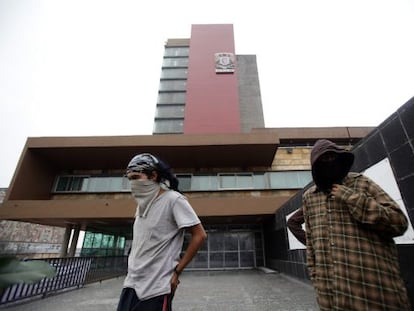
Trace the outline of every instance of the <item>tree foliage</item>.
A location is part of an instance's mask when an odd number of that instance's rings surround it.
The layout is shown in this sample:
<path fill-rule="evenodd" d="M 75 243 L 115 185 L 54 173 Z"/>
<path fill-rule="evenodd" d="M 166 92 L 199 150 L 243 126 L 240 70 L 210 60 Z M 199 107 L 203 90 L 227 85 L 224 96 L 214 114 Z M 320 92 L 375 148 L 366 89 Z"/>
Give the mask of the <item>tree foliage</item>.
<path fill-rule="evenodd" d="M 44 278 L 53 278 L 56 274 L 56 269 L 46 262 L 37 260 L 27 261 L 21 261 L 14 257 L 4 257 L 0 259 L 0 289 L 3 289 L 15 284 L 22 283 L 26 283 L 30 284 L 41 280 Z"/>

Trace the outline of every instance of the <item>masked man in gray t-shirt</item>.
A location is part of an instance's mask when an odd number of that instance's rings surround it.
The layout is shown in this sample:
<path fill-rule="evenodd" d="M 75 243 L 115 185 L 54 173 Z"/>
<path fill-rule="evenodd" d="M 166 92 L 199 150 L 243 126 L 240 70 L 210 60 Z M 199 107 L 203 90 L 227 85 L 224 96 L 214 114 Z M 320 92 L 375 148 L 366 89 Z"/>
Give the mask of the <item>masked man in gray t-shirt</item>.
<path fill-rule="evenodd" d="M 205 240 L 206 234 L 198 217 L 187 200 L 178 190 L 178 181 L 167 164 L 151 154 L 145 153 L 134 156 L 127 167 L 126 176 L 130 180 L 131 192 L 138 204 L 135 216 L 132 245 L 128 260 L 128 273 L 126 277 L 117 310 L 122 311 L 134 310 L 139 311 L 171 311 L 171 302 L 178 285 L 180 274 L 195 255 Z M 185 230 L 191 234 L 191 239 L 183 257 L 179 258 L 183 244 Z"/>

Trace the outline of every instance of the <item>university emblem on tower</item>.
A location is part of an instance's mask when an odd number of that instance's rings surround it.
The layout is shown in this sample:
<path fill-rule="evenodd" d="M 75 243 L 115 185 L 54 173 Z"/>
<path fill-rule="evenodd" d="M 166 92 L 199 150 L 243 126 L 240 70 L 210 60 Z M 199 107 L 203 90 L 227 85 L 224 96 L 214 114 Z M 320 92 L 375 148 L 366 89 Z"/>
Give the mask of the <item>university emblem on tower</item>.
<path fill-rule="evenodd" d="M 235 57 L 233 53 L 227 53 L 221 52 L 223 53 L 215 53 L 215 69 L 216 73 L 233 73 L 235 70 Z"/>

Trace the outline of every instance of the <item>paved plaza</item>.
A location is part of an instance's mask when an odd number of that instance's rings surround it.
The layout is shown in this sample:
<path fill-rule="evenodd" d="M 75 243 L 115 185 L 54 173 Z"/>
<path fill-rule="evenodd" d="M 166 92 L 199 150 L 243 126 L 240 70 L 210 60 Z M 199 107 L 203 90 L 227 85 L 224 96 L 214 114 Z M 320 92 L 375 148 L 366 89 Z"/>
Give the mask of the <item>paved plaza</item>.
<path fill-rule="evenodd" d="M 181 282 L 173 302 L 173 311 L 265 311 L 276 310 L 281 311 L 285 310 L 304 311 L 319 310 L 315 299 L 315 295 L 311 285 L 279 273 L 271 273 L 265 270 L 245 270 L 240 271 L 194 272 L 184 272 L 181 277 Z M 118 278 L 87 285 L 82 288 L 68 291 L 14 306 L 0 307 L 2 309 L 13 311 L 32 311 L 36 310 L 49 311 L 110 311 L 115 311 L 122 286 L 123 277 Z"/>

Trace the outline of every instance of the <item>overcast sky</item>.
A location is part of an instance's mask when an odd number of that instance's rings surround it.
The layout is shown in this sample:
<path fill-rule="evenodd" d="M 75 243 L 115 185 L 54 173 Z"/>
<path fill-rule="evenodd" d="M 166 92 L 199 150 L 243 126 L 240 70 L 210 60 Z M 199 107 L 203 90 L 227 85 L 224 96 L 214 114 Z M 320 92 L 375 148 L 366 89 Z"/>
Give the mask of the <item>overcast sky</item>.
<path fill-rule="evenodd" d="M 410 0 L 300 0 L 210 1 L 180 0 L 171 1 L 73 0 L 69 1 L 49 0 L 0 0 L 0 187 L 8 187 L 27 137 L 50 136 L 139 135 L 151 134 L 165 41 L 169 38 L 190 38 L 192 24 L 226 23 L 234 25 L 236 54 L 257 54 L 257 59 L 266 127 L 377 126 L 414 95 L 414 1 Z"/>

